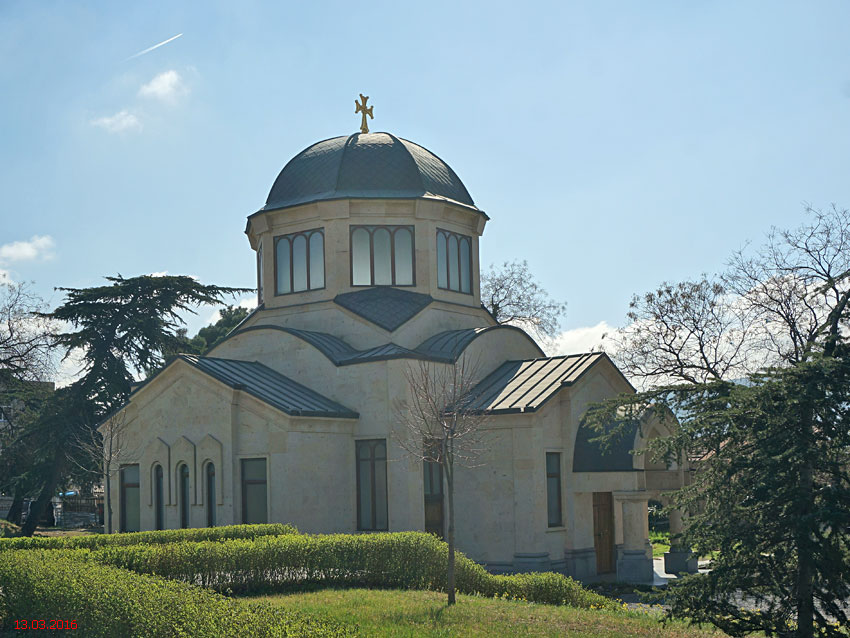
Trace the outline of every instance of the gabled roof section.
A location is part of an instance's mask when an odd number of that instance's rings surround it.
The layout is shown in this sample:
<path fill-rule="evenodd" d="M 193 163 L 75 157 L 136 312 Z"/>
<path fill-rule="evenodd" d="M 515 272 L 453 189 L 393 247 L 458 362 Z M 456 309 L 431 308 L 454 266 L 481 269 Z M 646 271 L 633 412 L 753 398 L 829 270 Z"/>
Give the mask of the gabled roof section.
<path fill-rule="evenodd" d="M 432 296 L 391 287 L 380 286 L 355 292 L 339 294 L 334 298 L 334 302 L 342 307 L 390 332 L 394 331 L 411 319 L 433 301 Z"/>
<path fill-rule="evenodd" d="M 509 413 L 534 412 L 544 405 L 561 387 L 573 384 L 594 365 L 607 357 L 604 353 L 587 353 L 546 358 L 505 362 L 475 386 L 469 394 L 469 408 L 489 413 Z"/>
<path fill-rule="evenodd" d="M 242 361 L 182 354 L 177 357 L 190 365 L 229 386 L 240 389 L 291 416 L 346 418 L 359 418 L 359 414 L 258 362 Z"/>

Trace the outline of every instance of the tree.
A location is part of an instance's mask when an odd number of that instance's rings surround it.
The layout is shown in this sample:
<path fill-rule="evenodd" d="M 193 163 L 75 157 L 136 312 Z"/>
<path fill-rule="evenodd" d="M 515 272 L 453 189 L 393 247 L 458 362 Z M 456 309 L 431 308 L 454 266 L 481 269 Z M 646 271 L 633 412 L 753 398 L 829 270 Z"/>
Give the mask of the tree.
<path fill-rule="evenodd" d="M 44 319 L 65 322 L 73 329 L 56 335 L 54 343 L 66 349 L 66 358 L 73 352 L 81 352 L 84 365 L 81 378 L 54 394 L 39 420 L 36 431 L 40 432 L 40 448 L 50 470 L 43 478 L 39 495 L 23 528 L 23 534 L 31 535 L 62 478 L 72 467 L 71 455 L 80 452 L 72 445 L 84 433 L 94 428 L 129 397 L 135 374 L 161 367 L 166 353 L 177 344 L 177 332 L 184 323 L 180 312 L 194 313 L 194 307 L 204 304 L 218 305 L 225 296 L 248 292 L 250 290 L 201 284 L 192 277 L 178 276 L 124 278 L 120 276 L 106 278 L 109 284 L 91 288 L 59 288 L 67 294 L 65 303 L 52 312 L 37 315 Z"/>
<path fill-rule="evenodd" d="M 505 261 L 499 269 L 491 265 L 489 271 L 481 276 L 481 298 L 483 304 L 499 324 L 512 324 L 529 329 L 540 339 L 552 338 L 557 335 L 560 325 L 560 318 L 566 313 L 566 303 L 557 302 L 551 299 L 546 291 L 538 284 L 529 270 L 527 262 L 515 260 L 511 262 Z"/>
<path fill-rule="evenodd" d="M 692 484 L 676 494 L 673 503 L 691 513 L 683 541 L 701 553 L 716 552 L 711 572 L 686 578 L 670 589 L 671 615 L 711 622 L 733 636 L 761 630 L 770 635 L 807 637 L 847 635 L 831 623 L 849 621 L 841 604 L 850 594 L 846 575 L 850 570 L 850 355 L 847 338 L 850 321 L 850 213 L 834 207 L 826 211 L 809 210 L 810 220 L 795 230 L 773 230 L 761 250 L 736 252 L 723 276 L 661 288 L 632 302 L 630 327 L 621 335 L 619 359 L 626 372 L 650 381 L 650 390 L 602 403 L 589 410 L 585 420 L 610 437 L 634 426 L 648 405 L 663 420 L 668 405 L 679 420 L 673 437 L 655 442 L 653 453 L 670 457 L 696 451 L 702 457 Z"/>
<path fill-rule="evenodd" d="M 44 400 L 46 385 L 40 382 L 49 377 L 52 371 L 50 355 L 53 325 L 35 314 L 43 309 L 43 303 L 25 284 L 0 283 L 0 492 L 12 493 L 12 504 L 6 516 L 12 523 L 19 520 L 25 498 L 32 490 L 34 463 L 31 441 L 21 436 Z"/>
<path fill-rule="evenodd" d="M 473 467 L 484 449 L 483 428 L 489 419 L 485 414 L 471 407 L 469 396 L 475 382 L 477 366 L 464 356 L 452 365 L 432 363 L 420 360 L 410 364 L 405 372 L 410 398 L 396 402 L 395 407 L 396 424 L 393 430 L 396 440 L 409 456 L 422 462 L 439 464 L 445 483 L 448 505 L 447 528 L 448 555 L 447 570 L 448 605 L 455 605 L 455 522 L 454 491 L 457 466 Z"/>
<path fill-rule="evenodd" d="M 177 329 L 177 342 L 173 350 L 165 353 L 167 357 L 182 353 L 205 355 L 226 338 L 229 333 L 247 317 L 249 310 L 239 306 L 228 306 L 221 309 L 219 319 L 212 324 L 201 328 L 194 337 L 188 338 L 186 328 Z"/>

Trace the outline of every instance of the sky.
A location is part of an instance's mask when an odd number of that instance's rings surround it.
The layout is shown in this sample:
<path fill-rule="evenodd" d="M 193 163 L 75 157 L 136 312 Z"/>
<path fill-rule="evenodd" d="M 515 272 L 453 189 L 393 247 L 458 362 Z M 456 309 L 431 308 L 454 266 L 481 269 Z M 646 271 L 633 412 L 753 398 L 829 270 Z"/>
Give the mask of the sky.
<path fill-rule="evenodd" d="M 27 282 L 54 307 L 63 299 L 53 288 L 100 285 L 104 276 L 164 272 L 197 276 L 204 283 L 253 288 L 256 262 L 244 233 L 245 217 L 261 207 L 277 174 L 290 158 L 315 141 L 359 130 L 353 101 L 362 91 L 374 106 L 373 131 L 387 131 L 430 149 L 453 167 L 478 205 L 491 216 L 480 245 L 482 265 L 523 258 L 551 296 L 569 304 L 558 349 L 576 352 L 597 343 L 603 331 L 625 324 L 629 298 L 659 285 L 721 270 L 732 251 L 761 240 L 771 226 L 792 227 L 804 221 L 804 206 L 850 205 L 850 1 L 793 2 L 368 2 L 68 2 L 1 0 L 0 5 L 0 277 Z M 206 308 L 188 322 L 191 335 L 214 315 Z"/>

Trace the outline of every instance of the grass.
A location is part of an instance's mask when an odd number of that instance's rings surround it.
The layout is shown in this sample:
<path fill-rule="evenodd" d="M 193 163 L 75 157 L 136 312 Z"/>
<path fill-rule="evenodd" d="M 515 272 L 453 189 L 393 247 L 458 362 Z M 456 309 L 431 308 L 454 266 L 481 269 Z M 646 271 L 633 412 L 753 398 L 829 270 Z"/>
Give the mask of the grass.
<path fill-rule="evenodd" d="M 663 557 L 663 554 L 670 551 L 670 537 L 669 532 L 650 531 L 649 535 L 653 550 L 653 558 L 658 558 Z"/>
<path fill-rule="evenodd" d="M 594 638 L 627 638 L 631 637 L 676 638 L 688 636 L 718 637 L 724 634 L 679 623 L 662 625 L 657 611 L 647 607 L 638 611 L 621 611 L 585 610 L 567 607 L 458 595 L 458 605 L 446 607 L 446 594 L 426 591 L 375 590 L 361 589 L 328 589 L 313 592 L 271 596 L 259 598 L 273 604 L 358 626 L 362 637 L 422 638 L 440 637 L 487 638 L 498 636 Z"/>

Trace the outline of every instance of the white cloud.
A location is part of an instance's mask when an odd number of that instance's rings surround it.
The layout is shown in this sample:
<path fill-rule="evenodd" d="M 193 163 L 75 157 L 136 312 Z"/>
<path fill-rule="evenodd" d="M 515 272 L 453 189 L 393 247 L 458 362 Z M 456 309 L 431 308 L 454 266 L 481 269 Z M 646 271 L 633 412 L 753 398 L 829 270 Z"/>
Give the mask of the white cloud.
<path fill-rule="evenodd" d="M 575 354 L 587 352 L 604 350 L 610 354 L 613 343 L 604 335 L 611 335 L 617 330 L 605 321 L 601 321 L 593 326 L 575 328 L 561 333 L 554 339 L 551 345 L 547 350 L 553 355 Z"/>
<path fill-rule="evenodd" d="M 55 380 L 58 387 L 64 387 L 69 385 L 78 380 L 85 367 L 85 358 L 84 360 L 85 351 L 81 349 L 74 349 L 64 359 L 60 360 L 55 372 Z"/>
<path fill-rule="evenodd" d="M 132 131 L 141 131 L 142 127 L 141 122 L 136 115 L 126 110 L 122 110 L 113 115 L 94 119 L 90 121 L 90 125 L 102 128 L 110 133 L 120 133 Z"/>
<path fill-rule="evenodd" d="M 189 90 L 179 73 L 175 70 L 168 70 L 157 75 L 149 82 L 141 86 L 138 92 L 139 96 L 157 99 L 164 102 L 173 102 L 185 95 L 188 94 Z"/>
<path fill-rule="evenodd" d="M 7 284 L 13 284 L 15 283 L 11 278 L 10 272 L 8 270 L 0 269 L 0 285 Z"/>
<path fill-rule="evenodd" d="M 30 261 L 38 259 L 44 260 L 51 259 L 54 255 L 53 251 L 55 243 L 52 237 L 48 235 L 41 236 L 35 235 L 28 241 L 17 241 L 0 245 L 0 262 L 7 263 L 19 261 Z"/>

